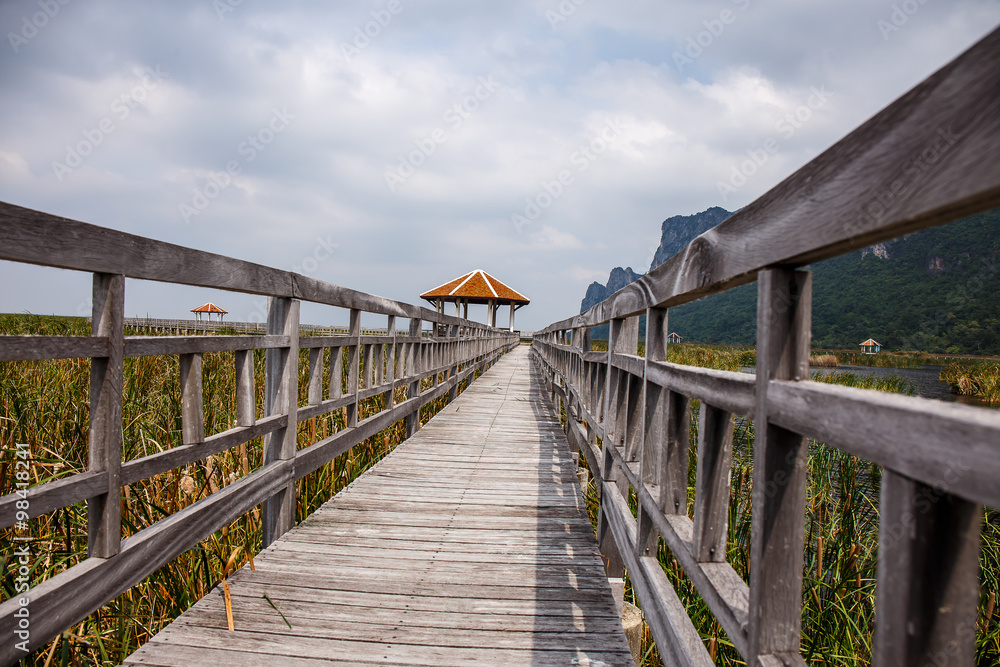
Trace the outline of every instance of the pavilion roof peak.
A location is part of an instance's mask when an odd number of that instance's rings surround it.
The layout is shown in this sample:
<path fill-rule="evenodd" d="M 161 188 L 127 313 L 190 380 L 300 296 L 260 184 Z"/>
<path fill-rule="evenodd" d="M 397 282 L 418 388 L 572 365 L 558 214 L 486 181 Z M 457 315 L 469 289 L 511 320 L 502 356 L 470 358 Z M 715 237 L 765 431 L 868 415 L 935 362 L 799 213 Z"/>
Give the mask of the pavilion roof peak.
<path fill-rule="evenodd" d="M 481 303 L 489 301 L 504 303 L 527 304 L 531 300 L 481 269 L 475 269 L 455 279 L 441 285 L 420 295 L 421 298 L 431 301 L 443 300 L 448 301 L 467 300 L 472 303 Z"/>

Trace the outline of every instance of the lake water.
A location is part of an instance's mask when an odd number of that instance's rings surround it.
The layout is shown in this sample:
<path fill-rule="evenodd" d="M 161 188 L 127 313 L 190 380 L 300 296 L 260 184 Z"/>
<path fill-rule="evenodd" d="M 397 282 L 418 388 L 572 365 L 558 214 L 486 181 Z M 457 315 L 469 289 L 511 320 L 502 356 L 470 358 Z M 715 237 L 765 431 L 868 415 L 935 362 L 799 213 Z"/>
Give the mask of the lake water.
<path fill-rule="evenodd" d="M 918 393 L 921 397 L 980 406 L 985 404 L 980 400 L 973 397 L 959 395 L 951 393 L 949 384 L 939 379 L 941 366 L 926 366 L 919 368 L 888 368 L 867 366 L 841 365 L 836 368 L 813 368 L 810 374 L 814 377 L 837 372 L 850 372 L 862 376 L 875 376 L 879 377 L 900 376 L 910 381 L 916 386 Z M 745 368 L 749 372 L 753 372 L 754 368 Z"/>

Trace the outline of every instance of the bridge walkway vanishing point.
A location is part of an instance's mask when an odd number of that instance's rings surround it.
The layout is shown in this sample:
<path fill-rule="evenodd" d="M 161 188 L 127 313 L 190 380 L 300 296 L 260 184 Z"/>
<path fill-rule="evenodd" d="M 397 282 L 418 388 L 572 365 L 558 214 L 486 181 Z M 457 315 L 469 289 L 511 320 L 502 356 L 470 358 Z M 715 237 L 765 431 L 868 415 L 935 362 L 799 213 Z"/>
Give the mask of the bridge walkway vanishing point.
<path fill-rule="evenodd" d="M 222 586 L 215 589 L 131 656 L 125 665 L 312 665 L 320 662 L 437 665 L 441 664 L 632 665 L 632 660 L 577 480 L 576 465 L 538 371 L 529 362 L 527 346 L 516 347 L 405 443 L 254 559 L 255 571 L 246 566 L 229 578 L 235 632 L 228 631 Z"/>

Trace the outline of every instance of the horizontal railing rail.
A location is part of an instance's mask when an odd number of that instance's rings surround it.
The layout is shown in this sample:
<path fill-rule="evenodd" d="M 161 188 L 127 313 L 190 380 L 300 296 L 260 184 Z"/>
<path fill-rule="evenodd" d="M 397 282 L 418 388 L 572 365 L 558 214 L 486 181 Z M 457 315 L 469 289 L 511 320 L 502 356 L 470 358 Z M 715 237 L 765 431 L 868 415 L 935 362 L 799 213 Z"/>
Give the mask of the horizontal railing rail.
<path fill-rule="evenodd" d="M 0 528 L 7 528 L 86 500 L 88 523 L 88 558 L 0 604 L 0 664 L 10 664 L 52 639 L 207 537 L 260 505 L 264 547 L 274 541 L 294 525 L 296 481 L 403 419 L 408 437 L 420 428 L 420 409 L 445 395 L 454 400 L 459 387 L 520 342 L 516 334 L 277 269 L 86 224 L 0 202 L 0 259 L 85 272 L 93 275 L 92 336 L 0 336 L 0 361 L 90 358 L 89 469 L 38 485 L 19 484 L 19 490 L 0 498 Z M 122 540 L 122 488 L 248 443 L 264 437 L 263 466 Z M 238 335 L 204 335 L 206 322 L 151 321 L 124 318 L 125 278 L 166 282 L 268 296 L 267 323 Z M 134 460 L 122 461 L 123 366 L 125 358 L 169 354 L 179 359 L 181 444 Z M 220 433 L 206 433 L 202 388 L 202 355 L 220 351 L 234 352 L 236 424 Z M 345 411 L 345 428 L 300 447 L 296 424 L 338 410 Z M 304 301 L 346 309 L 348 327 L 301 326 L 298 305 Z M 264 406 L 257 405 L 253 351 L 265 351 Z M 135 326 L 193 331 L 189 335 L 125 336 L 125 328 Z M 299 403 L 299 352 L 308 357 L 306 401 Z M 361 330 L 361 314 L 385 316 L 385 328 Z M 361 418 L 363 400 L 383 396 L 377 413 Z M 409 319 L 406 330 L 397 329 L 398 319 Z"/>
<path fill-rule="evenodd" d="M 711 665 L 710 655 L 656 557 L 660 537 L 749 666 L 805 665 L 800 655 L 808 437 L 882 466 L 877 583 L 872 663 L 879 666 L 939 664 L 973 665 L 977 622 L 979 546 L 983 505 L 1000 508 L 1000 413 L 992 410 L 809 381 L 812 281 L 807 264 L 1000 205 L 1000 31 L 995 31 L 753 203 L 699 237 L 664 264 L 581 315 L 557 322 L 533 335 L 532 358 L 544 372 L 553 396 L 566 406 L 568 440 L 585 455 L 600 494 L 598 537 L 612 577 L 626 569 L 665 664 Z M 668 308 L 754 280 L 758 283 L 756 376 L 667 363 Z M 726 559 L 734 424 L 737 417 L 754 420 L 752 513 L 749 581 L 744 581 Z M 691 400 L 700 401 L 693 515 L 687 516 Z M 611 323 L 607 352 L 591 351 L 590 326 Z M 646 315 L 645 356 L 637 356 L 639 315 Z"/>
<path fill-rule="evenodd" d="M 198 319 L 169 319 L 144 317 L 146 318 L 125 318 L 124 324 L 127 328 L 160 332 L 192 332 L 261 335 L 266 334 L 267 322 L 257 322 Z M 301 324 L 299 333 L 316 336 L 349 336 L 349 326 Z M 361 328 L 361 336 L 382 336 L 391 335 L 386 328 Z M 407 329 L 397 329 L 393 335 L 405 334 Z M 432 332 L 424 330 L 423 335 L 430 336 Z"/>

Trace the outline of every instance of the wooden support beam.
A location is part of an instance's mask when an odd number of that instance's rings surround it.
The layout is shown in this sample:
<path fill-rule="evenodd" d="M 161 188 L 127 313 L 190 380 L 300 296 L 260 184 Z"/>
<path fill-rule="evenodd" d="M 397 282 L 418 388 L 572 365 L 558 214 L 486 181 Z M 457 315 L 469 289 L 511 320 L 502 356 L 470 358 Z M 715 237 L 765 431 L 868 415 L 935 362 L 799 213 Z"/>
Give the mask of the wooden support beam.
<path fill-rule="evenodd" d="M 202 354 L 181 354 L 179 361 L 181 396 L 182 435 L 182 444 L 187 445 L 199 443 L 205 439 L 203 399 Z"/>
<path fill-rule="evenodd" d="M 961 499 L 886 469 L 883 474 L 880 497 L 879 544 L 875 632 L 872 664 L 876 667 L 922 667 L 926 665 L 951 665 L 971 667 L 975 663 L 979 592 L 979 563 L 982 505 Z"/>
<path fill-rule="evenodd" d="M 350 314 L 349 337 L 354 341 L 348 345 L 347 372 L 347 395 L 354 397 L 353 402 L 347 406 L 347 427 L 357 427 L 359 407 L 357 397 L 359 386 L 360 329 L 360 310 L 352 309 Z"/>
<path fill-rule="evenodd" d="M 236 385 L 237 425 L 243 427 L 255 426 L 256 421 L 256 394 L 255 387 L 254 354 L 253 350 L 239 350 L 235 351 Z"/>
<path fill-rule="evenodd" d="M 808 380 L 811 327 L 811 273 L 783 268 L 763 270 L 759 275 L 758 323 L 754 460 L 752 500 L 753 508 L 751 535 L 750 599 L 747 664 L 755 664 L 763 656 L 798 655 L 801 636 L 801 607 L 807 467 L 807 445 L 803 436 L 769 423 L 767 415 L 767 387 L 771 380 Z"/>
<path fill-rule="evenodd" d="M 699 415 L 699 438 L 697 458 L 693 548 L 698 562 L 726 562 L 726 551 L 729 509 L 730 485 L 734 424 L 734 415 L 702 402 Z"/>
<path fill-rule="evenodd" d="M 121 538 L 121 484 L 122 408 L 124 329 L 124 275 L 98 273 L 93 276 L 92 335 L 105 338 L 108 342 L 108 357 L 94 357 L 91 363 L 88 471 L 106 474 L 106 486 L 101 494 L 88 500 L 88 557 L 107 558 L 119 553 Z"/>
<path fill-rule="evenodd" d="M 407 345 L 407 362 L 406 374 L 417 376 L 415 380 L 410 383 L 408 390 L 408 398 L 414 398 L 420 395 L 420 356 L 421 342 L 412 342 Z M 419 408 L 413 413 L 406 416 L 406 438 L 410 437 L 420 429 Z M 411 339 L 420 339 L 422 328 L 422 320 L 411 317 L 408 334 Z"/>
<path fill-rule="evenodd" d="M 287 415 L 286 425 L 270 433 L 266 440 L 263 463 L 265 469 L 279 461 L 285 461 L 294 458 L 297 446 L 298 358 L 299 300 L 285 298 L 271 298 L 268 302 L 268 333 L 274 335 L 281 334 L 289 337 L 289 348 L 267 349 L 265 375 L 265 414 L 269 416 L 281 414 Z M 294 479 L 263 503 L 263 547 L 268 546 L 294 525 L 295 499 Z"/>

